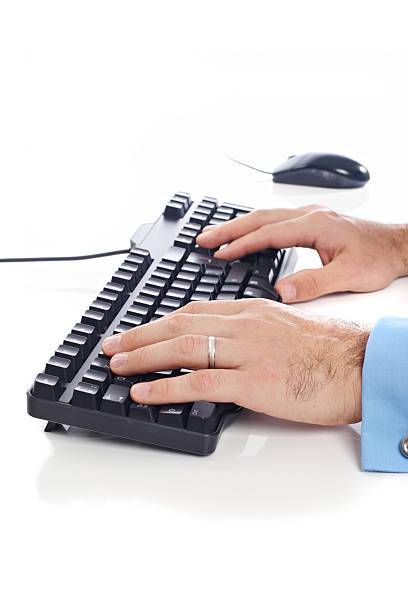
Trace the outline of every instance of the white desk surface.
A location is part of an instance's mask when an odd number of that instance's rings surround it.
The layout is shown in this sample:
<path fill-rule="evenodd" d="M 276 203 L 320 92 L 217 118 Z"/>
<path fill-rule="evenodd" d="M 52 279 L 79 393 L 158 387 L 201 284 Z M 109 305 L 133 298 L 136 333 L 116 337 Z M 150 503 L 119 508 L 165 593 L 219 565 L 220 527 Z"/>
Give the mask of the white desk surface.
<path fill-rule="evenodd" d="M 276 20 L 271 37 L 261 19 L 246 30 L 245 13 L 234 13 L 235 30 L 228 30 L 229 11 L 216 8 L 220 22 L 202 14 L 203 31 L 175 36 L 176 16 L 160 2 L 160 11 L 165 11 L 152 43 L 140 23 L 151 33 L 157 2 L 139 12 L 127 5 L 127 13 L 84 10 L 80 20 L 58 8 L 51 15 L 43 2 L 35 14 L 25 2 L 25 18 L 11 7 L 0 41 L 10 52 L 2 76 L 0 164 L 1 236 L 0 257 L 82 253 L 126 247 L 131 234 L 142 222 L 153 221 L 176 189 L 264 207 L 320 203 L 356 215 L 386 221 L 407 221 L 404 145 L 407 141 L 404 31 L 397 34 L 404 21 L 395 17 L 396 33 L 382 37 L 382 14 L 372 16 L 364 45 L 356 29 L 340 16 L 337 31 L 322 35 L 319 24 L 303 29 L 284 7 L 279 14 L 293 35 L 286 40 Z M 44 423 L 27 417 L 25 393 L 37 373 L 113 271 L 120 257 L 85 262 L 1 265 L 1 500 L 0 543 L 3 585 L 0 596 L 3 610 L 143 610 L 389 610 L 406 608 L 408 504 L 408 476 L 360 472 L 360 426 L 329 428 L 288 423 L 248 412 L 225 431 L 214 454 L 204 459 L 86 433 L 44 434 Z M 363 190 L 335 191 L 274 185 L 268 178 L 231 163 L 224 152 L 270 169 L 291 153 L 326 149 L 352 155 L 369 167 L 373 180 Z M 374 323 L 382 314 L 408 316 L 408 279 L 400 279 L 387 289 L 371 294 L 329 296 L 299 307 L 325 314 Z M 297 268 L 318 263 L 313 253 L 301 251 Z M 216 23 L 214 45 L 203 45 L 203 36 Z M 325 60 L 318 53 L 319 44 L 325 46 Z M 349 52 L 343 49 L 346 30 Z"/>

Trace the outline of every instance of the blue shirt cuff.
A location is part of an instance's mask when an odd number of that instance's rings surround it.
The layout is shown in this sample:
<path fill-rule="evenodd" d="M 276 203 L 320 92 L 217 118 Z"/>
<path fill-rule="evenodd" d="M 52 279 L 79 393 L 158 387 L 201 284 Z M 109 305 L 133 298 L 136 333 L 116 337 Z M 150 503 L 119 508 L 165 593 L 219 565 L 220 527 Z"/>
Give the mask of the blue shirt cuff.
<path fill-rule="evenodd" d="M 401 472 L 408 472 L 408 458 L 404 456 L 400 448 L 401 440 L 408 435 L 408 319 L 386 317 L 379 320 L 371 333 L 367 344 L 362 375 L 362 434 L 361 438 L 362 458 L 362 469 L 366 471 Z"/>

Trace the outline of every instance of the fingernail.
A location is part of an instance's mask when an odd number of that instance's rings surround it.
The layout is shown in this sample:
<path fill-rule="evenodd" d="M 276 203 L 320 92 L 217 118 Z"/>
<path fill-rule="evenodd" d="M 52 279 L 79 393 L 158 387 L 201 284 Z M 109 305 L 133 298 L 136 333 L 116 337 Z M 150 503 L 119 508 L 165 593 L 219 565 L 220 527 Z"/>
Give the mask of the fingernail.
<path fill-rule="evenodd" d="M 119 347 L 121 341 L 121 337 L 120 334 L 109 337 L 105 340 L 102 345 L 103 350 L 107 350 L 109 352 L 113 351 Z"/>
<path fill-rule="evenodd" d="M 149 393 L 151 386 L 149 383 L 141 383 L 134 385 L 132 388 L 132 397 L 137 401 L 144 400 L 147 396 Z"/>
<path fill-rule="evenodd" d="M 290 283 L 282 284 L 280 288 L 279 286 L 279 291 L 281 295 L 283 302 L 287 302 L 294 301 L 296 298 L 296 288 L 294 284 Z"/>
<path fill-rule="evenodd" d="M 115 368 L 119 368 L 123 366 L 127 361 L 128 357 L 128 353 L 120 353 L 115 355 L 111 358 L 110 365 Z"/>

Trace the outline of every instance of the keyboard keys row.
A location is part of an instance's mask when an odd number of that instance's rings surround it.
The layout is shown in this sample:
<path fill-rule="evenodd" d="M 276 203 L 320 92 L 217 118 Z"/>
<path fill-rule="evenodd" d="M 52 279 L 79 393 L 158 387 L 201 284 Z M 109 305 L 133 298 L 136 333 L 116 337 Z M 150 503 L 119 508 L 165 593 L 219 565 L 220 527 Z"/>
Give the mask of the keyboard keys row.
<path fill-rule="evenodd" d="M 216 404 L 211 402 L 199 401 L 192 403 L 185 403 L 162 405 L 155 406 L 132 402 L 130 395 L 130 386 L 124 376 L 115 378 L 113 384 L 107 385 L 106 377 L 100 372 L 91 370 L 84 376 L 84 380 L 77 385 L 73 393 L 71 404 L 78 407 L 91 410 L 98 410 L 102 413 L 125 417 L 137 420 L 178 428 L 183 428 L 202 433 L 211 433 L 215 431 L 222 413 L 230 409 L 229 404 Z M 35 384 L 42 384 L 42 379 Z M 48 383 L 47 387 L 48 393 L 50 385 Z"/>
<path fill-rule="evenodd" d="M 167 218 L 174 219 L 178 219 L 183 217 L 190 206 L 191 206 L 192 202 L 191 198 L 189 193 L 183 192 L 177 192 L 171 199 L 165 208 L 164 215 Z"/>

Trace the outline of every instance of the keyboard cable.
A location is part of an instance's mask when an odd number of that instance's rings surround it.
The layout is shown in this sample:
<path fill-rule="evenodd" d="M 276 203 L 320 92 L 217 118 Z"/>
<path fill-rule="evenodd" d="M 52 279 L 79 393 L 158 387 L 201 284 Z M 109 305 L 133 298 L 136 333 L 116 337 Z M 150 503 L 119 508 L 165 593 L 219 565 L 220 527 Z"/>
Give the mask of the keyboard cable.
<path fill-rule="evenodd" d="M 97 253 L 84 255 L 68 256 L 44 257 L 20 258 L 0 258 L 0 263 L 30 262 L 39 262 L 62 261 L 67 261 L 82 260 L 98 258 L 111 256 L 119 254 L 125 254 L 130 252 L 130 248 L 124 249 L 112 251 Z"/>

